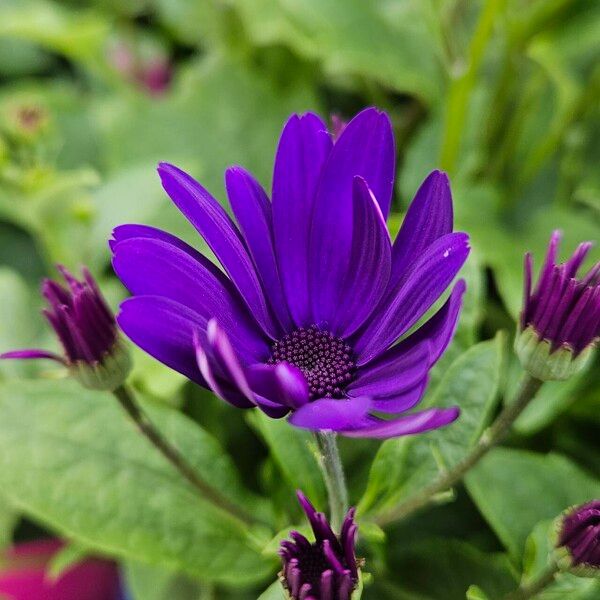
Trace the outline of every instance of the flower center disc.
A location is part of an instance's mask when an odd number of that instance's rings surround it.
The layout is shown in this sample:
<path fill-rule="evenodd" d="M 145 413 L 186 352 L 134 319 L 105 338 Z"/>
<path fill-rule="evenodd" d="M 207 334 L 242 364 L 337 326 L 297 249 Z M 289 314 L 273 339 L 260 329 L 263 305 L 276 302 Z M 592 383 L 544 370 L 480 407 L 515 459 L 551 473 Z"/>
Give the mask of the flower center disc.
<path fill-rule="evenodd" d="M 290 363 L 300 369 L 304 375 L 308 383 L 311 400 L 324 397 L 333 398 L 340 398 L 344 396 L 344 390 L 353 378 L 356 365 L 351 347 L 343 341 L 329 332 L 320 330 L 314 325 L 307 328 L 301 328 L 294 331 L 273 344 L 272 351 L 268 364 L 276 364 L 282 362 Z"/>

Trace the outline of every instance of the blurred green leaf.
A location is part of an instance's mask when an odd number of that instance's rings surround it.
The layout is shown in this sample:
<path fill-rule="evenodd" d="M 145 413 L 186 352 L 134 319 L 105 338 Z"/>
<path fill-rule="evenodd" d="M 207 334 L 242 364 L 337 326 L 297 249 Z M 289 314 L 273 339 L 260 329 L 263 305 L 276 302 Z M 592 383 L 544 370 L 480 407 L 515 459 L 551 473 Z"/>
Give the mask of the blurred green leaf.
<path fill-rule="evenodd" d="M 600 493 L 600 482 L 582 470 L 569 459 L 554 453 L 545 455 L 505 448 L 495 448 L 465 477 L 467 489 L 481 512 L 514 559 L 519 560 L 522 555 L 527 537 L 538 522 L 554 518 L 570 506 L 598 497 Z"/>
<path fill-rule="evenodd" d="M 4 496 L 0 495 L 0 549 L 3 549 L 11 544 L 13 540 L 13 532 L 17 524 L 19 517 L 19 513 L 8 500 Z"/>
<path fill-rule="evenodd" d="M 72 382 L 39 382 L 4 383 L 0 388 L 0 485 L 15 505 L 75 541 L 101 552 L 182 571 L 193 577 L 242 585 L 260 581 L 272 572 L 273 564 L 263 558 L 246 528 L 201 498 L 158 452 L 154 451 L 121 412 L 111 394 L 83 390 Z M 265 507 L 261 500 L 244 490 L 230 461 L 216 441 L 176 411 L 148 404 L 144 408 L 162 432 L 210 482 L 232 501 L 242 503 L 248 511 L 260 513 Z"/>
<path fill-rule="evenodd" d="M 275 581 L 266 591 L 261 594 L 257 600 L 286 600 L 286 596 L 283 589 L 282 585 L 279 581 Z"/>
<path fill-rule="evenodd" d="M 387 440 L 381 446 L 372 465 L 366 491 L 359 505 L 359 511 L 380 510 L 394 505 L 405 499 L 435 478 L 441 470 L 450 468 L 462 458 L 479 438 L 497 400 L 503 367 L 506 339 L 500 333 L 495 339 L 478 344 L 460 356 L 447 371 L 433 394 L 426 398 L 423 407 L 441 407 L 460 406 L 462 415 L 456 422 L 444 428 L 423 435 Z"/>
<path fill-rule="evenodd" d="M 420 600 L 464 600 L 468 589 L 474 584 L 478 586 L 492 598 L 501 598 L 516 586 L 516 579 L 507 556 L 499 553 L 494 554 L 481 552 L 466 542 L 444 538 L 434 538 L 393 549 L 393 557 L 390 567 L 401 588 L 414 592 Z"/>
<path fill-rule="evenodd" d="M 55 2 L 43 0 L 4 0 L 0 9 L 0 35 L 15 37 L 42 45 L 46 48 L 64 55 L 76 61 L 81 61 L 90 66 L 97 66 L 102 53 L 104 42 L 110 30 L 108 22 L 98 13 L 83 9 L 72 10 Z"/>
<path fill-rule="evenodd" d="M 268 447 L 273 458 L 290 488 L 290 493 L 299 489 L 303 491 L 319 509 L 325 510 L 326 502 L 326 493 L 320 468 L 316 456 L 316 449 L 313 436 L 307 431 L 292 427 L 284 420 L 271 419 L 259 411 L 252 411 L 247 417 L 249 422 L 260 435 Z"/>
<path fill-rule="evenodd" d="M 326 72 L 335 75 L 365 77 L 396 91 L 415 95 L 428 104 L 435 104 L 443 88 L 442 55 L 441 41 L 429 28 L 427 4 L 402 0 L 396 3 L 366 2 L 359 0 L 348 0 L 342 4 L 334 0 L 310 0 L 300 3 L 289 0 L 263 0 L 251 3 L 236 0 L 235 4 L 252 39 L 258 45 L 286 44 L 306 59 L 320 62 Z"/>
<path fill-rule="evenodd" d="M 125 582 L 133 600 L 210 600 L 210 593 L 204 594 L 203 585 L 176 572 L 128 561 L 124 565 Z"/>

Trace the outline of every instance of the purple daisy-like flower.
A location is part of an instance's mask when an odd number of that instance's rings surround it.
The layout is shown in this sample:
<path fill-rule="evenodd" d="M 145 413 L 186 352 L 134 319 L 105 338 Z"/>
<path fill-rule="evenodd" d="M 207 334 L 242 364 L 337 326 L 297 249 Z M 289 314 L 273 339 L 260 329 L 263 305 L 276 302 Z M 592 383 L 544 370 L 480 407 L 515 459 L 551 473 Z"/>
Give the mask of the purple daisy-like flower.
<path fill-rule="evenodd" d="M 535 290 L 532 291 L 533 261 L 529 252 L 525 258 L 524 304 L 520 320 L 520 334 L 517 338 L 516 349 L 525 367 L 540 379 L 565 379 L 585 366 L 600 336 L 600 262 L 596 263 L 583 277 L 578 278 L 577 274 L 592 246 L 591 242 L 582 242 L 566 262 L 557 265 L 558 247 L 562 237 L 560 231 L 553 231 L 546 256 Z"/>
<path fill-rule="evenodd" d="M 567 563 L 565 566 L 571 570 L 582 575 L 600 575 L 600 500 L 595 500 L 571 509 L 560 520 L 557 546 L 566 550 Z"/>
<path fill-rule="evenodd" d="M 385 224 L 391 201 L 395 168 L 395 151 L 391 125 L 387 115 L 371 108 L 363 111 L 348 123 L 335 143 L 322 120 L 314 114 L 293 115 L 285 125 L 276 154 L 271 202 L 260 184 L 240 166 L 226 171 L 226 188 L 237 225 L 201 184 L 173 165 L 160 164 L 159 173 L 166 192 L 207 243 L 223 267 L 224 273 L 190 246 L 164 231 L 141 225 L 121 225 L 114 230 L 111 242 L 114 270 L 134 297 L 123 302 L 117 321 L 125 333 L 145 351 L 238 408 L 257 407 L 275 419 L 288 415 L 293 425 L 314 430 L 329 430 L 348 436 L 383 438 L 415 433 L 446 425 L 458 417 L 458 408 L 433 409 L 397 417 L 418 404 L 427 384 L 429 371 L 451 340 L 460 310 L 464 282 L 458 281 L 446 303 L 431 319 L 407 335 L 452 282 L 470 252 L 466 233 L 453 233 L 452 201 L 447 175 L 437 171 L 430 174 L 416 194 L 393 244 Z M 375 413 L 393 414 L 398 418 L 384 419 Z"/>
<path fill-rule="evenodd" d="M 82 384 L 93 389 L 114 389 L 124 381 L 130 369 L 129 355 L 123 345 L 114 316 L 103 297 L 98 285 L 87 268 L 82 269 L 83 280 L 78 280 L 65 268 L 59 265 L 58 269 L 67 284 L 67 288 L 53 280 L 45 279 L 42 284 L 42 294 L 50 306 L 42 311 L 45 317 L 56 333 L 64 352 L 63 356 L 41 349 L 27 349 L 11 351 L 1 354 L 0 359 L 50 359 L 65 365 Z"/>
<path fill-rule="evenodd" d="M 284 566 L 280 575 L 283 584 L 292 600 L 350 600 L 353 591 L 358 583 L 359 577 L 357 560 L 355 554 L 355 541 L 358 528 L 354 521 L 355 509 L 351 508 L 348 512 L 338 537 L 333 531 L 324 514 L 318 512 L 306 497 L 298 490 L 298 499 L 311 525 L 316 540 L 313 544 L 297 530 L 290 533 L 291 540 L 283 540 L 279 552 Z"/>

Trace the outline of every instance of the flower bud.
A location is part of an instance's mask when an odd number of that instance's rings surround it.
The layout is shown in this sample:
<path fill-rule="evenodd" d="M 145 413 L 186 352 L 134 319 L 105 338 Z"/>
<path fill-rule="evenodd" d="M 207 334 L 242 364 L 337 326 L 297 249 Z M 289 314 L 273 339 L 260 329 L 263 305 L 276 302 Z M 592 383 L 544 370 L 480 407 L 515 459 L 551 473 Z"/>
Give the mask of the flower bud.
<path fill-rule="evenodd" d="M 594 500 L 588 503 L 574 507 L 564 513 L 558 520 L 557 562 L 561 569 L 583 577 L 600 577 L 600 500 Z"/>
<path fill-rule="evenodd" d="M 283 540 L 279 551 L 284 567 L 279 575 L 290 600 L 350 600 L 356 598 L 355 591 L 359 582 L 359 564 L 355 555 L 355 540 L 358 526 L 354 523 L 355 508 L 349 509 L 339 536 L 333 532 L 324 514 L 318 513 L 310 502 L 302 493 L 298 492 L 298 499 L 310 522 L 315 538 L 313 543 L 297 531 L 290 532 L 291 540 Z"/>
<path fill-rule="evenodd" d="M 582 370 L 589 362 L 600 335 L 600 263 L 595 264 L 584 277 L 577 278 L 577 273 L 592 245 L 590 241 L 580 244 L 569 260 L 561 264 L 556 263 L 558 246 L 561 239 L 561 232 L 555 231 L 551 237 L 545 262 L 535 289 L 532 293 L 532 277 L 533 263 L 530 253 L 525 256 L 525 278 L 524 305 L 521 315 L 518 334 L 515 341 L 515 350 L 524 368 L 534 377 L 541 380 L 564 380 Z"/>
<path fill-rule="evenodd" d="M 43 350 L 31 349 L 8 352 L 0 355 L 0 358 L 30 359 L 43 358 L 55 360 L 65 365 L 76 379 L 86 388 L 102 390 L 114 390 L 124 382 L 131 368 L 130 356 L 119 333 L 114 316 L 103 297 L 89 270 L 83 269 L 83 280 L 79 281 L 63 267 L 58 267 L 68 286 L 64 287 L 55 281 L 45 280 L 42 285 L 42 293 L 50 306 L 42 312 L 54 330 L 62 346 L 64 352 L 62 356 Z"/>

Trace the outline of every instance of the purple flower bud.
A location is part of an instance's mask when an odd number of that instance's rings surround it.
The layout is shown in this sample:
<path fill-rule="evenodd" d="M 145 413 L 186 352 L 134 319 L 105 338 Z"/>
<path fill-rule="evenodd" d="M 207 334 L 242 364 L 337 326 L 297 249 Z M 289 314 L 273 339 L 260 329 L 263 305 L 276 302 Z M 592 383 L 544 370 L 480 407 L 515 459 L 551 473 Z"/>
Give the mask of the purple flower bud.
<path fill-rule="evenodd" d="M 82 268 L 83 280 L 79 281 L 64 266 L 57 267 L 67 283 L 67 288 L 50 279 L 43 280 L 42 293 L 49 305 L 42 312 L 54 330 L 62 346 L 64 352 L 63 357 L 45 350 L 29 349 L 8 352 L 0 355 L 4 359 L 30 359 L 43 358 L 55 360 L 67 366 L 74 376 L 86 387 L 94 389 L 115 389 L 125 380 L 130 369 L 130 359 L 121 339 L 114 316 L 103 297 L 97 284 L 87 268 Z"/>
<path fill-rule="evenodd" d="M 284 566 L 280 575 L 283 584 L 292 600 L 349 600 L 359 581 L 358 563 L 355 554 L 355 543 L 357 527 L 354 521 L 355 509 L 349 509 L 339 536 L 333 532 L 324 514 L 317 512 L 308 499 L 298 490 L 298 499 L 310 522 L 315 538 L 313 543 L 297 531 L 292 531 L 290 536 L 293 540 L 283 540 L 279 552 Z"/>
<path fill-rule="evenodd" d="M 568 510 L 559 521 L 558 541 L 557 546 L 561 555 L 559 558 L 559 567 L 581 576 L 600 576 L 600 498 Z"/>
<path fill-rule="evenodd" d="M 576 274 L 592 246 L 590 242 L 581 243 L 568 261 L 557 265 L 557 253 L 562 234 L 556 230 L 551 237 L 545 261 L 536 286 L 532 292 L 532 280 L 533 262 L 530 253 L 525 256 L 525 279 L 524 304 L 520 321 L 520 335 L 516 338 L 515 348 L 524 367 L 535 377 L 542 380 L 557 379 L 566 379 L 584 367 L 589 360 L 600 335 L 600 263 L 596 263 L 583 277 L 578 278 Z"/>

